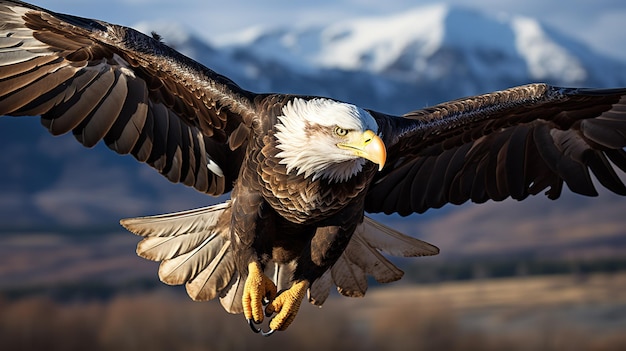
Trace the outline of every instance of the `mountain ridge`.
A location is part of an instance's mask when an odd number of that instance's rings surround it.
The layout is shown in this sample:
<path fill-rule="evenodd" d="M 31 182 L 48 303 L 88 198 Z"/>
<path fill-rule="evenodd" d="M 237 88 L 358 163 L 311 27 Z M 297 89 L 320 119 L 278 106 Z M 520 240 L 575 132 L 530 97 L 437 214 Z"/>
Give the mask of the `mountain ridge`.
<path fill-rule="evenodd" d="M 421 7 L 399 14 L 382 17 L 349 19 L 341 23 L 331 25 L 284 28 L 257 29 L 234 36 L 229 44 L 221 44 L 222 48 L 240 49 L 244 47 L 262 59 L 274 61 L 297 68 L 303 67 L 367 72 L 407 80 L 424 79 L 439 78 L 451 70 L 437 65 L 436 59 L 441 59 L 442 52 L 463 51 L 479 56 L 475 63 L 491 64 L 499 61 L 519 79 L 549 80 L 568 85 L 587 84 L 598 75 L 587 72 L 592 65 L 591 60 L 602 61 L 603 66 L 608 63 L 619 66 L 624 64 L 594 52 L 580 43 L 528 17 L 502 14 L 487 14 L 463 7 L 440 4 Z M 623 84 L 626 74 L 622 66 L 614 85 Z M 486 71 L 483 66 L 481 73 L 491 76 L 505 72 Z"/>

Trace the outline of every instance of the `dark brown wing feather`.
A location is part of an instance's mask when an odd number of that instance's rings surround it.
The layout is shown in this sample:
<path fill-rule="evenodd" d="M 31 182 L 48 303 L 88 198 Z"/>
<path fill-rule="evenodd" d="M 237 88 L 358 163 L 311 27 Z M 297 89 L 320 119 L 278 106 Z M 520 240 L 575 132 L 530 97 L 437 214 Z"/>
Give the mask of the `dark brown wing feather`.
<path fill-rule="evenodd" d="M 0 1 L 0 114 L 13 116 L 40 115 L 44 126 L 54 135 L 72 132 L 78 141 L 89 148 L 102 140 L 112 149 L 121 154 L 131 154 L 155 168 L 173 182 L 180 182 L 210 194 L 217 195 L 229 191 L 237 175 L 245 149 L 245 130 L 239 125 L 252 123 L 251 93 L 243 90 L 231 81 L 169 48 L 158 41 L 131 29 L 99 21 L 58 14 L 16 1 Z M 209 158 L 221 168 L 224 176 L 218 176 L 208 169 Z M 235 143 L 227 141 L 233 131 L 237 131 Z"/>
<path fill-rule="evenodd" d="M 597 195 L 591 172 L 603 186 L 616 193 L 626 195 L 626 187 L 614 170 L 615 166 L 626 172 L 626 154 L 623 149 L 626 145 L 626 89 L 565 89 L 539 84 L 533 84 L 484 95 L 457 100 L 410 113 L 400 118 L 372 112 L 377 119 L 388 147 L 387 165 L 376 176 L 367 196 L 366 210 L 372 212 L 399 213 L 403 215 L 440 207 L 448 203 L 460 204 L 470 200 L 481 204 L 489 199 L 499 201 L 509 197 L 519 200 L 546 190 L 546 195 L 553 199 L 559 197 L 564 182 L 574 192 L 590 196 Z"/>

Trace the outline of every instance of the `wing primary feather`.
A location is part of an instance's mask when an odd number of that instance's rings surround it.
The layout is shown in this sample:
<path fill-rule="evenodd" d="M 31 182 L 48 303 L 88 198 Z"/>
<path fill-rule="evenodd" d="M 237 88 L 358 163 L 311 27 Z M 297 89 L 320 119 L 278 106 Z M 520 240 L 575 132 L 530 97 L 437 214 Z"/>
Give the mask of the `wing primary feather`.
<path fill-rule="evenodd" d="M 114 73 L 110 70 L 104 70 L 99 73 L 98 77 L 93 80 L 87 88 L 80 95 L 76 94 L 67 101 L 54 107 L 43 117 L 50 120 L 50 124 L 49 128 L 52 134 L 57 134 L 64 133 L 70 130 L 75 130 L 74 134 L 78 141 L 82 143 L 82 127 L 81 125 L 92 112 L 101 102 L 108 92 L 115 80 Z M 55 116 L 53 119 L 47 116 Z"/>
<path fill-rule="evenodd" d="M 528 177 L 527 170 L 530 166 L 526 163 L 527 158 L 530 129 L 528 126 L 522 125 L 514 128 L 509 140 L 506 157 L 503 163 L 506 170 L 504 176 L 507 176 L 507 187 L 512 199 L 521 200 L 527 197 L 527 181 Z"/>
<path fill-rule="evenodd" d="M 160 172 L 164 170 L 166 163 L 165 159 L 167 150 L 169 130 L 169 123 L 170 121 L 169 114 L 165 106 L 157 103 L 158 104 L 151 104 L 152 127 L 152 138 L 149 139 L 152 144 L 152 147 L 150 151 L 150 155 L 146 161 L 147 163 L 151 165 Z"/>
<path fill-rule="evenodd" d="M 148 97 L 144 82 L 138 79 L 126 78 L 127 88 L 127 95 L 122 108 L 113 124 L 103 139 L 109 148 L 121 154 L 126 154 L 130 153 L 138 142 L 141 134 L 146 122 L 148 107 L 147 101 Z"/>
<path fill-rule="evenodd" d="M 81 94 L 85 85 L 89 84 L 92 80 L 98 76 L 98 72 L 94 70 L 81 69 L 69 80 L 63 84 L 58 85 L 49 91 L 40 95 L 14 112 L 15 115 L 42 115 L 42 124 L 54 135 L 63 134 L 71 130 L 71 128 L 59 130 L 55 129 L 51 130 L 51 126 L 56 116 L 46 115 L 52 108 L 69 100 L 77 94 Z"/>
<path fill-rule="evenodd" d="M 60 67 L 59 69 L 47 75 L 41 77 L 41 72 L 37 72 L 37 77 L 38 79 L 28 84 L 22 89 L 15 91 L 11 94 L 3 97 L 0 101 L 0 111 L 5 114 L 8 114 L 21 108 L 39 96 L 45 94 L 59 85 L 70 79 L 74 74 L 74 70 L 69 67 Z M 14 82 L 13 78 L 7 86 L 11 86 Z"/>
<path fill-rule="evenodd" d="M 131 153 L 138 161 L 143 162 L 148 162 L 151 155 L 152 155 L 154 134 L 154 117 L 151 108 L 147 108 L 146 113 L 146 117 L 144 125 L 141 131 L 137 141 L 135 145 L 131 151 Z"/>
<path fill-rule="evenodd" d="M 572 191 L 583 195 L 592 196 L 597 196 L 597 193 L 591 181 L 587 168 L 580 163 L 573 160 L 569 157 L 562 155 L 561 151 L 557 148 L 556 143 L 547 126 L 539 126 L 534 129 L 533 137 L 536 143 L 538 152 L 544 160 L 546 165 L 555 173 L 562 178 Z"/>
<path fill-rule="evenodd" d="M 463 203 L 468 200 L 469 194 L 465 188 L 461 187 L 462 183 L 461 181 L 464 170 L 466 156 L 471 148 L 471 144 L 467 143 L 456 149 L 446 172 L 446 179 L 445 183 L 448 188 L 447 191 L 447 199 L 450 203 L 458 205 Z"/>
<path fill-rule="evenodd" d="M 411 186 L 409 190 L 403 193 L 410 198 L 410 207 L 405 210 L 407 214 L 414 212 L 422 212 L 426 210 L 428 206 L 426 204 L 427 198 L 430 200 L 429 196 L 432 196 L 432 191 L 441 191 L 442 186 L 432 179 L 437 178 L 440 180 L 444 177 L 438 173 L 439 169 L 435 167 L 438 160 L 438 158 L 432 157 L 426 157 L 423 162 L 417 163 L 414 166 L 408 176 L 414 181 L 405 183 Z M 435 182 L 436 183 L 431 185 L 431 182 Z"/>
<path fill-rule="evenodd" d="M 13 77 L 22 76 L 27 72 L 31 72 L 62 62 L 62 59 L 53 55 L 44 56 L 36 57 L 26 61 L 15 64 L 9 65 L 5 65 L 3 61 L 0 67 L 0 80 L 5 81 L 9 81 Z M 18 87 L 12 86 L 13 90 Z"/>
<path fill-rule="evenodd" d="M 623 119 L 619 120 L 605 119 L 595 119 L 585 120 L 581 122 L 581 130 L 585 137 L 589 138 L 592 141 L 606 148 L 616 149 L 626 147 L 626 113 L 624 113 Z"/>
<path fill-rule="evenodd" d="M 115 81 L 105 96 L 101 101 L 92 114 L 88 117 L 81 133 L 81 143 L 87 147 L 92 147 L 106 135 L 114 124 L 122 110 L 127 97 L 128 91 L 127 82 L 125 76 L 118 71 L 114 71 Z"/>
<path fill-rule="evenodd" d="M 165 164 L 162 173 L 171 181 L 176 182 L 180 181 L 181 177 L 182 159 L 182 132 L 181 121 L 168 109 L 169 126 L 167 143 L 166 145 Z"/>
<path fill-rule="evenodd" d="M 617 149 L 613 150 L 609 150 L 605 151 L 605 153 L 611 162 L 614 164 L 624 172 L 626 172 L 626 152 L 622 149 Z"/>
<path fill-rule="evenodd" d="M 602 152 L 598 151 L 589 150 L 586 154 L 585 160 L 589 167 L 595 175 L 599 182 L 605 187 L 615 193 L 621 195 L 626 195 L 626 187 L 614 170 L 610 163 Z"/>
<path fill-rule="evenodd" d="M 45 77 L 56 73 L 59 69 L 63 69 L 67 70 L 69 68 L 63 61 L 57 60 L 56 61 L 48 62 L 43 66 L 36 69 L 13 75 L 2 80 L 2 83 L 0 93 L 4 96 L 12 92 L 20 90 L 35 83 Z M 51 88 L 54 86 L 44 85 L 43 84 L 40 88 Z M 13 73 L 13 71 L 7 70 L 8 73 Z"/>
<path fill-rule="evenodd" d="M 195 183 L 194 174 L 195 161 L 193 158 L 192 146 L 193 142 L 191 141 L 190 130 L 186 124 L 180 123 L 180 138 L 179 147 L 181 156 L 180 157 L 180 169 L 178 177 L 178 181 L 179 181 L 186 185 L 190 186 Z"/>

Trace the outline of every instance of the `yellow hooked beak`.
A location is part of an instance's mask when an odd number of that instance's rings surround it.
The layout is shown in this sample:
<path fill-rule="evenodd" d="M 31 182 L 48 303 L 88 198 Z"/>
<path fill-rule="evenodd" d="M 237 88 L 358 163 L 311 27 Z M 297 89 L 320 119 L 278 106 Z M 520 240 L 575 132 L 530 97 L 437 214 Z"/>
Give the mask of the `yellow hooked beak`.
<path fill-rule="evenodd" d="M 337 144 L 338 147 L 353 152 L 356 156 L 364 158 L 373 162 L 379 165 L 379 171 L 383 169 L 386 159 L 386 148 L 381 138 L 377 136 L 372 130 L 367 130 L 361 134 L 345 143 L 341 143 Z"/>

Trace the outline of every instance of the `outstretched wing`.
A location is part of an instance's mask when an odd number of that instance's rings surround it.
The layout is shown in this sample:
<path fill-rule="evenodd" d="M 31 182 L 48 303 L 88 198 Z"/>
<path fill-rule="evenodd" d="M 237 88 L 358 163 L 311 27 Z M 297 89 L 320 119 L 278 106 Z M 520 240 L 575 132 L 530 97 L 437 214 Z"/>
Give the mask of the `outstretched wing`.
<path fill-rule="evenodd" d="M 131 154 L 140 161 L 148 163 L 173 182 L 180 182 L 212 195 L 218 195 L 228 191 L 238 173 L 244 150 L 242 140 L 252 115 L 251 101 L 253 94 L 238 87 L 235 83 L 171 49 L 156 39 L 144 35 L 132 29 L 103 22 L 55 13 L 17 1 L 0 1 L 0 115 L 40 115 L 44 126 L 54 135 L 72 132 L 78 141 L 89 148 L 102 139 L 112 149 L 121 154 Z"/>
<path fill-rule="evenodd" d="M 626 188 L 615 171 L 614 166 L 626 172 L 626 154 L 623 149 L 626 145 L 626 89 L 566 89 L 540 84 L 534 84 L 444 103 L 427 109 L 411 112 L 400 118 L 372 112 L 380 125 L 388 150 L 387 166 L 376 177 L 369 191 L 366 206 L 368 212 L 398 213 L 404 215 L 423 212 L 430 208 L 438 208 L 448 203 L 460 204 L 470 200 L 479 204 L 490 199 L 499 201 L 509 197 L 519 200 L 547 189 L 546 194 L 551 200 L 559 197 L 564 181 L 573 192 L 590 196 L 597 195 L 589 170 L 593 173 L 600 183 L 615 193 L 626 195 Z"/>

